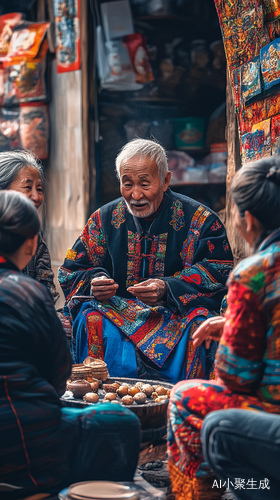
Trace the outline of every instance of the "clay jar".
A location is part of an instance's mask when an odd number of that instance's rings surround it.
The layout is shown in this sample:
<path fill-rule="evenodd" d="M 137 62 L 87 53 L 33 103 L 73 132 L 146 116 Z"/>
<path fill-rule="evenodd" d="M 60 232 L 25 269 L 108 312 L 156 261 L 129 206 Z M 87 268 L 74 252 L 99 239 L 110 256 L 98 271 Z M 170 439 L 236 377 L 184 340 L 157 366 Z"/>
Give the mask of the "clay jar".
<path fill-rule="evenodd" d="M 67 389 L 70 390 L 75 398 L 83 398 L 83 397 L 86 393 L 91 392 L 91 384 L 85 380 L 74 380 L 68 384 Z"/>

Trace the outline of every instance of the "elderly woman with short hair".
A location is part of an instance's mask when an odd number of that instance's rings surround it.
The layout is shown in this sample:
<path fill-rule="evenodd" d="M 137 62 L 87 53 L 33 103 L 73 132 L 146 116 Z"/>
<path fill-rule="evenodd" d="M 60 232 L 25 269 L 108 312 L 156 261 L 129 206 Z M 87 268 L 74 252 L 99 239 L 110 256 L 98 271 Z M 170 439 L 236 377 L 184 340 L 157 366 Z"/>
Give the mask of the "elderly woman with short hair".
<path fill-rule="evenodd" d="M 15 151 L 11 152 L 0 152 L 0 190 L 14 190 L 22 193 L 30 199 L 38 210 L 42 205 L 44 200 L 45 182 L 43 168 L 32 153 L 28 151 Z M 50 290 L 54 303 L 58 300 L 59 296 L 54 283 L 54 275 L 51 266 L 51 261 L 48 248 L 41 231 L 38 233 L 38 241 L 36 253 L 23 271 L 26 274 L 45 285 Z"/>

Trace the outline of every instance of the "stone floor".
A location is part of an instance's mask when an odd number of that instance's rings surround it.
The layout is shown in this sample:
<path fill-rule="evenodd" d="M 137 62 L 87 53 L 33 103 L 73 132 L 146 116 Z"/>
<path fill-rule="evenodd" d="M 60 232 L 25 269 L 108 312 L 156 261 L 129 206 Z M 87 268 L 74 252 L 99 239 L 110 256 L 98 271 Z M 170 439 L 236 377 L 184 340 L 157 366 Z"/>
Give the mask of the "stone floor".
<path fill-rule="evenodd" d="M 174 496 L 172 493 L 170 481 L 169 476 L 167 469 L 167 460 L 157 460 L 152 462 L 141 465 L 137 468 L 137 473 L 142 475 L 143 478 L 153 486 L 161 490 L 165 495 L 165 500 L 174 500 Z M 233 493 L 228 490 L 222 495 L 221 500 L 237 500 Z"/>

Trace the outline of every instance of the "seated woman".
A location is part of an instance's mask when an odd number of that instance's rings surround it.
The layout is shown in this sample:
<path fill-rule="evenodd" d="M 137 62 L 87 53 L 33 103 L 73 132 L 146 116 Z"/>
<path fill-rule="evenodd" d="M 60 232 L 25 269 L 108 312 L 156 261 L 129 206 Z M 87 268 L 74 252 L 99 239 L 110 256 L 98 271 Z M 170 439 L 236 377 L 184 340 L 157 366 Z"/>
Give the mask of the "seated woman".
<path fill-rule="evenodd" d="M 140 422 L 133 413 L 119 405 L 97 404 L 84 409 L 66 408 L 61 409 L 60 396 L 64 393 L 67 379 L 71 371 L 71 359 L 64 331 L 56 313 L 50 293 L 44 286 L 21 272 L 36 252 L 38 232 L 40 225 L 36 209 L 27 197 L 13 191 L 0 191 L 0 408 L 0 498 L 4 498 L 4 491 L 14 489 L 16 499 L 38 492 L 55 492 L 73 482 L 98 479 L 128 481 L 132 480 L 137 463 L 140 437 Z"/>
<path fill-rule="evenodd" d="M 0 152 L 0 190 L 8 190 L 10 189 L 21 192 L 33 202 L 37 210 L 42 206 L 44 199 L 44 193 L 45 183 L 42 165 L 38 163 L 32 153 L 27 151 L 16 151 L 12 152 Z M 51 266 L 51 261 L 49 251 L 43 237 L 41 230 L 39 228 L 37 249 L 35 254 L 26 267 L 23 272 L 48 287 L 52 295 L 54 303 L 58 300 L 59 296 L 54 283 L 54 275 Z"/>
<path fill-rule="evenodd" d="M 231 188 L 234 222 L 240 233 L 255 251 L 253 255 L 241 262 L 232 273 L 228 282 L 228 306 L 225 318 L 210 319 L 203 324 L 194 335 L 194 344 L 198 345 L 206 338 L 217 338 L 216 328 L 223 330 L 215 361 L 215 382 L 198 380 L 179 382 L 172 391 L 169 409 L 169 423 L 168 450 L 170 475 L 176 499 L 205 498 L 205 493 L 210 498 L 220 498 L 221 490 L 214 491 L 210 469 L 203 459 L 200 435 L 204 417 L 212 411 L 228 408 L 236 408 L 274 413 L 280 413 L 280 264 L 280 157 L 270 157 L 245 166 L 236 174 Z"/>

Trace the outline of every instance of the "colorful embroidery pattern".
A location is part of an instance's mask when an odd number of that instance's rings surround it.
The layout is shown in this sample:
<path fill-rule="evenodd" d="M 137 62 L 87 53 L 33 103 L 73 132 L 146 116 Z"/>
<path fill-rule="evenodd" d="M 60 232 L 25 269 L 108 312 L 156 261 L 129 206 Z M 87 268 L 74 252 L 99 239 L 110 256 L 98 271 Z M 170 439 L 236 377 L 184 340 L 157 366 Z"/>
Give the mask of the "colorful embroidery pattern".
<path fill-rule="evenodd" d="M 187 315 L 183 316 L 179 316 L 168 309 L 161 306 L 151 308 L 136 300 L 125 299 L 115 296 L 107 302 L 99 302 L 94 300 L 90 303 L 94 309 L 102 314 L 115 324 L 146 356 L 160 368 L 179 341 L 187 328 L 197 316 L 203 316 L 207 318 L 210 314 L 208 310 L 202 307 L 189 310 Z"/>
<path fill-rule="evenodd" d="M 126 219 L 125 216 L 126 205 L 123 199 L 118 204 L 116 208 L 112 211 L 112 217 L 111 224 L 118 230 L 121 225 L 121 224 L 125 222 Z"/>
<path fill-rule="evenodd" d="M 97 267 L 101 265 L 105 256 L 107 250 L 106 239 L 105 234 L 102 229 L 102 225 L 100 215 L 100 210 L 97 210 L 88 221 L 81 234 L 80 239 L 85 247 L 86 248 L 88 257 L 92 264 Z"/>
<path fill-rule="evenodd" d="M 202 228 L 206 220 L 212 213 L 204 207 L 200 205 L 194 214 L 192 218 L 188 235 L 187 239 L 184 241 L 181 256 L 183 263 L 184 268 L 191 265 L 198 243 L 200 236 Z"/>
<path fill-rule="evenodd" d="M 172 218 L 170 222 L 170 224 L 173 228 L 174 230 L 178 231 L 183 227 L 185 226 L 185 221 L 183 207 L 182 203 L 178 200 L 174 200 L 172 206 L 171 205 L 172 214 Z"/>
<path fill-rule="evenodd" d="M 93 312 L 88 314 L 87 313 L 86 321 L 88 333 L 88 356 L 89 356 L 95 359 L 104 359 L 103 344 L 103 317 L 97 312 Z"/>
<path fill-rule="evenodd" d="M 227 240 L 224 240 L 223 243 L 223 247 L 225 252 L 229 252 L 230 248 L 229 250 L 229 245 Z"/>
<path fill-rule="evenodd" d="M 190 303 L 191 301 L 195 300 L 199 297 L 205 297 L 203 296 L 209 297 L 213 296 L 216 292 L 210 293 L 202 293 L 198 292 L 197 294 L 184 294 L 184 295 L 179 297 L 179 298 L 184 305 L 186 305 Z"/>
<path fill-rule="evenodd" d="M 217 231 L 221 229 L 222 229 L 222 224 L 217 220 L 212 224 L 211 229 L 213 231 Z"/>
<path fill-rule="evenodd" d="M 212 253 L 215 247 L 213 243 L 212 244 L 210 240 L 208 240 L 207 243 L 208 248 L 211 253 Z"/>
<path fill-rule="evenodd" d="M 142 251 L 142 244 L 143 238 L 139 234 L 128 231 L 128 248 L 127 275 L 126 286 L 132 286 L 140 281 L 140 269 L 143 256 Z M 150 254 L 144 255 L 148 258 L 149 264 L 149 278 L 162 278 L 164 275 L 164 269 L 166 249 L 168 233 L 164 233 L 157 236 L 153 235 L 149 236 L 152 240 Z"/>
<path fill-rule="evenodd" d="M 75 261 L 77 254 L 77 252 L 76 251 L 72 249 L 68 249 L 66 254 L 65 258 L 69 260 Z"/>

